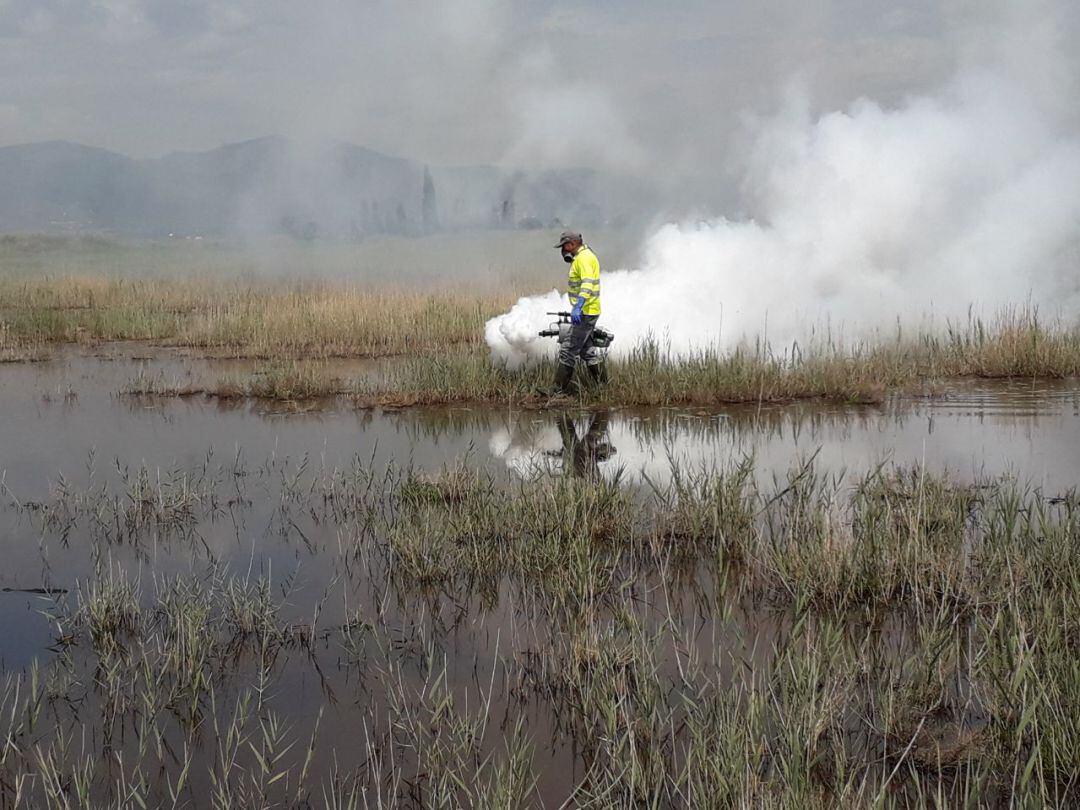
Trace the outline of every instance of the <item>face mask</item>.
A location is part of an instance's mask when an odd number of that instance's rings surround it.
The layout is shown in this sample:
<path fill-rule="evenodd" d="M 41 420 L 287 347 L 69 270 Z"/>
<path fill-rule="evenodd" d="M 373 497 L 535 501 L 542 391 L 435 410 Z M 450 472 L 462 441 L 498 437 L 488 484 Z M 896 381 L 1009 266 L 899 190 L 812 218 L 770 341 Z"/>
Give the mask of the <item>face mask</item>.
<path fill-rule="evenodd" d="M 572 263 L 574 259 L 574 255 L 567 253 L 562 253 L 562 257 L 565 263 Z"/>

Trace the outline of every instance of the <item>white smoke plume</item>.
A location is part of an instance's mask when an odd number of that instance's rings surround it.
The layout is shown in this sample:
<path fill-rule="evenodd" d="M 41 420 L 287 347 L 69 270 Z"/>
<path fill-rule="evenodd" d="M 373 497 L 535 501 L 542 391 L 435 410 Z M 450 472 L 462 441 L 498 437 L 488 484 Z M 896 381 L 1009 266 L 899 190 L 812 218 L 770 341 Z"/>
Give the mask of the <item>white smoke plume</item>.
<path fill-rule="evenodd" d="M 891 109 L 866 98 L 839 112 L 811 117 L 804 102 L 790 101 L 781 114 L 757 127 L 743 171 L 746 202 L 755 217 L 666 225 L 646 240 L 641 269 L 603 273 L 601 323 L 617 333 L 613 353 L 625 353 L 650 333 L 677 353 L 704 346 L 732 347 L 742 340 L 764 336 L 775 349 L 827 324 L 832 336 L 858 337 L 870 330 L 962 318 L 971 309 L 988 316 L 1005 307 L 1039 305 L 1045 314 L 1076 314 L 1080 300 L 1080 141 L 1075 114 L 1075 74 L 1057 50 L 1053 19 L 1023 9 L 1018 25 L 1005 25 L 981 42 L 977 59 L 965 58 L 955 77 L 933 94 L 910 98 Z M 488 322 L 485 333 L 495 361 L 513 367 L 554 352 L 552 342 L 535 335 L 550 320 L 544 312 L 567 308 L 566 298 L 554 293 L 520 300 L 509 312 Z"/>

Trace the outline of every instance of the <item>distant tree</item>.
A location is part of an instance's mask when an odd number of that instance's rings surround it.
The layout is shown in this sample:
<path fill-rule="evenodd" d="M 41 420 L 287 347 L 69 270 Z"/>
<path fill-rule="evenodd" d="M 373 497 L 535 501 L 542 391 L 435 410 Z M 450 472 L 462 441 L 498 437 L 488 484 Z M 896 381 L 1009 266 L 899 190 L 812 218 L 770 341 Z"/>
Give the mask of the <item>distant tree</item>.
<path fill-rule="evenodd" d="M 512 174 L 505 180 L 500 195 L 500 202 L 495 211 L 496 227 L 507 228 L 514 228 L 517 222 L 516 209 L 516 194 L 518 186 L 523 181 L 524 175 L 521 171 Z"/>
<path fill-rule="evenodd" d="M 439 230 L 439 223 L 435 188 L 429 169 L 425 166 L 423 182 L 422 207 L 422 225 L 425 232 L 430 233 Z"/>
<path fill-rule="evenodd" d="M 279 230 L 284 233 L 297 240 L 308 241 L 312 241 L 318 236 L 319 230 L 317 223 L 311 220 L 303 219 L 294 214 L 286 214 L 279 220 Z"/>
<path fill-rule="evenodd" d="M 510 228 L 514 227 L 515 221 L 515 203 L 513 198 L 509 197 L 502 201 L 499 219 L 501 227 Z"/>

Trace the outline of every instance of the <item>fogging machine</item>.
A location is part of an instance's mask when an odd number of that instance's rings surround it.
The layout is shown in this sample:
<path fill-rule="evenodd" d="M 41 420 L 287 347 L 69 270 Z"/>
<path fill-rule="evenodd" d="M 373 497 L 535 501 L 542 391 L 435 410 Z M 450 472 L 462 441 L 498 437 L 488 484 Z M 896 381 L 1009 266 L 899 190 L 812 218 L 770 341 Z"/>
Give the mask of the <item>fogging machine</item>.
<path fill-rule="evenodd" d="M 593 330 L 586 344 L 582 355 L 586 364 L 591 366 L 603 363 L 606 359 L 609 347 L 614 340 L 614 334 L 608 330 L 597 326 Z M 550 316 L 556 316 L 557 320 L 551 323 L 548 328 L 537 333 L 541 337 L 555 337 L 560 345 L 568 341 L 572 327 L 571 312 L 546 312 Z"/>

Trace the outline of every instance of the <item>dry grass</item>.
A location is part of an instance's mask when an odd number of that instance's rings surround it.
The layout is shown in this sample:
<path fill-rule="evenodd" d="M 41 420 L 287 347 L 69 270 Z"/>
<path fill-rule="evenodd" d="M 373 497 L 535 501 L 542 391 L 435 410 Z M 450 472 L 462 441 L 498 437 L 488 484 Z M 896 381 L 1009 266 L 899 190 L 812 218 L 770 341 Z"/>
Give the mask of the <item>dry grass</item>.
<path fill-rule="evenodd" d="M 275 358 L 377 357 L 429 351 L 452 345 L 479 345 L 486 319 L 506 309 L 515 297 L 509 293 L 442 290 L 434 292 L 392 287 L 373 289 L 342 283 L 318 282 L 298 284 L 190 279 L 111 279 L 103 277 L 62 276 L 20 281 L 0 280 L 0 337 L 3 346 L 97 341 L 142 340 L 193 348 L 212 356 Z"/>
<path fill-rule="evenodd" d="M 0 347 L 139 339 L 192 348 L 206 355 L 274 359 L 389 356 L 449 346 L 478 344 L 486 319 L 508 308 L 522 292 L 549 288 L 560 282 L 563 272 L 551 264 L 549 240 L 512 233 L 484 234 L 484 253 L 478 252 L 476 236 L 449 234 L 422 239 L 379 238 L 356 244 L 299 245 L 286 241 L 249 246 L 186 242 L 118 242 L 97 238 L 71 239 L 37 236 L 0 236 Z"/>

